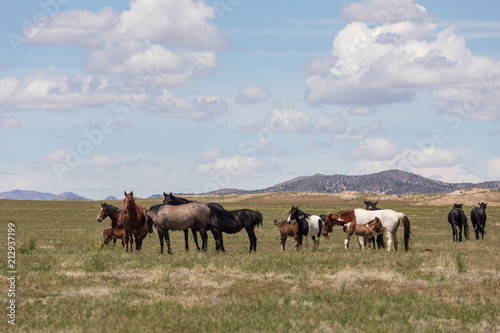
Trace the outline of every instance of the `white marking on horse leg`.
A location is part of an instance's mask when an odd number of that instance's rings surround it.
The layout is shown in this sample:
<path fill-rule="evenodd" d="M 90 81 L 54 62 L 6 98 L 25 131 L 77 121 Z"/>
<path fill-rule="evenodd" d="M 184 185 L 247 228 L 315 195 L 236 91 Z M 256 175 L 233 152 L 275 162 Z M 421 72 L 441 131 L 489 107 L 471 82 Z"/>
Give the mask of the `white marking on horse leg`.
<path fill-rule="evenodd" d="M 387 251 L 391 251 L 390 250 L 392 243 L 392 234 L 390 232 L 386 232 L 387 247 Z"/>
<path fill-rule="evenodd" d="M 358 235 L 357 238 L 360 249 L 364 250 L 364 241 L 363 237 Z"/>
<path fill-rule="evenodd" d="M 344 241 L 344 245 L 346 250 L 348 249 L 349 243 L 349 239 L 346 238 Z"/>

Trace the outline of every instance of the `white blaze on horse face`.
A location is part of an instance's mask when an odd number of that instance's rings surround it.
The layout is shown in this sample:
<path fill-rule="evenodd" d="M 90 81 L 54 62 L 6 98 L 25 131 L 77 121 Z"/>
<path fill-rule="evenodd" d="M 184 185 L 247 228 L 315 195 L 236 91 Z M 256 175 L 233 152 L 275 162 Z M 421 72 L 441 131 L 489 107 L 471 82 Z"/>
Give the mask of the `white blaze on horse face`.
<path fill-rule="evenodd" d="M 99 220 L 99 217 L 103 209 L 102 206 L 100 210 L 100 211 L 96 219 L 97 220 Z"/>

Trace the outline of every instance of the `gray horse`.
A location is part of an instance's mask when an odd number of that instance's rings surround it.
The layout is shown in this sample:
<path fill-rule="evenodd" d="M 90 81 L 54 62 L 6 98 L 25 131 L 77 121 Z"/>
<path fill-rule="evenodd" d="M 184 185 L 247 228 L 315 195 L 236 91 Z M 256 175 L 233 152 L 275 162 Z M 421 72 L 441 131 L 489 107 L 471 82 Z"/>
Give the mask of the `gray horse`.
<path fill-rule="evenodd" d="M 153 223 L 158 231 L 161 249 L 161 253 L 163 253 L 164 245 L 164 237 L 168 248 L 168 253 L 172 253 L 171 250 L 169 235 L 168 230 L 185 230 L 194 226 L 198 232 L 200 232 L 202 239 L 202 251 L 207 252 L 207 231 L 206 233 L 207 224 L 210 219 L 211 212 L 208 206 L 205 204 L 197 202 L 192 202 L 188 204 L 177 206 L 161 204 L 153 206 L 148 210 L 146 212 L 148 226 L 151 232 Z"/>

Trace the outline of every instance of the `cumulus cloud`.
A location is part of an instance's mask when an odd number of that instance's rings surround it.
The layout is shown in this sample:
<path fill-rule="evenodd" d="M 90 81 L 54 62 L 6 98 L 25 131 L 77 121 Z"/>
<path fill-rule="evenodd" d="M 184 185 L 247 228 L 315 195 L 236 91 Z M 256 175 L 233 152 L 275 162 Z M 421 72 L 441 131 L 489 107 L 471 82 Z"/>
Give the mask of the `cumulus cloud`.
<path fill-rule="evenodd" d="M 490 180 L 500 180 L 500 157 L 495 157 L 487 162 L 486 164 L 487 170 L 487 175 Z"/>
<path fill-rule="evenodd" d="M 394 158 L 401 150 L 394 142 L 386 138 L 368 138 L 358 143 L 355 149 L 349 153 L 343 155 L 342 157 L 347 159 L 356 160 L 383 161 L 386 160 L 390 160 Z"/>
<path fill-rule="evenodd" d="M 264 86 L 254 85 L 256 86 L 244 86 L 239 88 L 239 95 L 235 98 L 235 103 L 242 104 L 252 104 L 265 102 L 272 96 L 268 89 Z"/>
<path fill-rule="evenodd" d="M 383 133 L 386 131 L 382 124 L 379 122 L 374 122 L 376 123 L 371 123 L 365 126 L 360 127 L 352 129 L 348 128 L 342 131 L 332 133 L 332 140 L 340 142 L 343 141 L 361 141 L 372 135 Z"/>
<path fill-rule="evenodd" d="M 500 113 L 494 111 L 500 100 L 500 87 L 494 83 L 500 79 L 500 62 L 485 56 L 474 55 L 466 46 L 466 40 L 456 34 L 456 27 L 449 27 L 441 31 L 436 31 L 438 26 L 424 9 L 413 0 L 393 2 L 388 0 L 384 1 L 367 0 L 348 4 L 344 8 L 344 15 L 354 21 L 339 32 L 334 40 L 331 56 L 323 59 L 314 58 L 306 68 L 306 100 L 313 104 L 321 104 L 356 105 L 360 106 L 384 104 L 411 100 L 419 90 L 431 91 L 435 108 L 441 112 L 465 114 L 475 119 L 500 119 Z M 378 20 L 374 13 L 384 13 L 384 17 Z M 378 22 L 377 26 L 370 26 L 365 22 Z"/>

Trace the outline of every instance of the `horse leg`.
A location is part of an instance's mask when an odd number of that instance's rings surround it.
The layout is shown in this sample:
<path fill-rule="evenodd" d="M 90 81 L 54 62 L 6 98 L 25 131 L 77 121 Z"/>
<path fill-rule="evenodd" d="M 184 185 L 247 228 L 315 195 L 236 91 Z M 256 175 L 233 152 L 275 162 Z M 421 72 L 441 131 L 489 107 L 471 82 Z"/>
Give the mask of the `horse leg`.
<path fill-rule="evenodd" d="M 198 243 L 197 230 L 196 228 L 191 228 L 194 242 L 195 242 L 196 246 L 198 252 L 202 251 L 201 250 Z"/>
<path fill-rule="evenodd" d="M 130 252 L 134 251 L 133 250 L 133 244 L 134 240 L 133 238 L 134 234 L 132 233 L 130 236 L 129 240 L 130 242 Z"/>
<path fill-rule="evenodd" d="M 165 239 L 167 246 L 168 250 L 168 254 L 172 254 L 171 248 L 170 244 L 169 233 L 168 229 L 166 229 L 165 234 Z"/>
<path fill-rule="evenodd" d="M 124 236 L 125 242 L 126 252 L 128 252 L 129 240 L 129 235 L 127 231 L 125 233 L 125 238 Z"/>
<path fill-rule="evenodd" d="M 280 242 L 281 248 L 284 252 L 285 250 L 285 243 L 286 245 L 287 236 L 286 234 L 282 234 L 280 238 Z"/>
<path fill-rule="evenodd" d="M 462 225 L 458 225 L 459 243 L 460 242 L 462 242 L 462 227 L 463 227 Z"/>
<path fill-rule="evenodd" d="M 140 231 L 136 231 L 135 234 L 136 246 L 136 250 L 139 251 L 142 249 L 142 230 Z"/>
<path fill-rule="evenodd" d="M 396 252 L 398 249 L 398 245 L 397 232 L 395 231 L 397 231 L 396 229 L 392 235 L 394 244 L 394 248 Z"/>
<path fill-rule="evenodd" d="M 200 231 L 200 233 L 202 240 L 202 252 L 207 252 L 207 246 L 208 238 L 206 230 L 202 231 Z"/>
<path fill-rule="evenodd" d="M 246 229 L 249 239 L 250 243 L 250 247 L 249 252 L 252 252 L 253 249 L 256 253 L 256 245 L 257 239 L 255 235 L 253 227 L 249 227 L 247 228 Z"/>
<path fill-rule="evenodd" d="M 219 230 L 215 228 L 212 228 L 211 231 L 214 237 L 216 245 L 216 251 L 220 251 L 225 252 L 225 250 L 223 244 L 222 232 Z"/>
<path fill-rule="evenodd" d="M 392 243 L 392 236 L 391 232 L 387 231 L 384 233 L 386 234 L 387 246 L 387 251 L 390 251 Z"/>
<path fill-rule="evenodd" d="M 362 236 L 357 235 L 358 244 L 361 250 L 365 250 L 365 238 Z"/>
<path fill-rule="evenodd" d="M 161 252 L 161 254 L 163 254 L 164 248 L 164 236 L 163 229 L 159 228 L 157 228 L 158 233 L 159 237 Z"/>
<path fill-rule="evenodd" d="M 185 251 L 189 251 L 188 238 L 188 231 L 189 233 L 188 229 L 186 229 L 184 230 L 185 246 Z"/>

